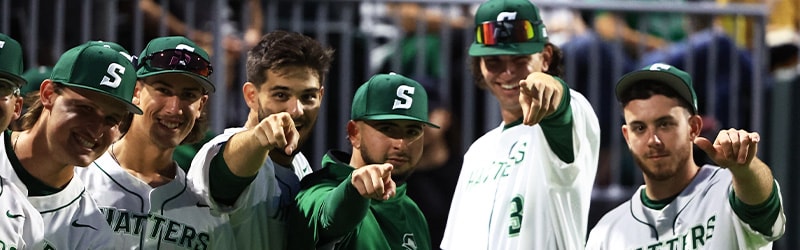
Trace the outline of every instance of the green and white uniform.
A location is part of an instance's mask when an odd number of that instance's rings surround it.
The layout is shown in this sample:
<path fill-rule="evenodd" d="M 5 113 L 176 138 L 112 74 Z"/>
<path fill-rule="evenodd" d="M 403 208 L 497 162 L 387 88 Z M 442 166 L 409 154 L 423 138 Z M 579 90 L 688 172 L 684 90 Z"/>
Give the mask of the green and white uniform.
<path fill-rule="evenodd" d="M 0 178 L 0 212 L 5 214 L 0 221 L 0 249 L 42 249 L 44 237 L 44 228 L 42 218 L 38 211 L 27 200 L 27 196 L 9 180 L 1 176 Z M 0 165 L 3 169 L 11 167 L 8 155 L 4 154 Z M 6 139 L 9 132 L 0 133 L 0 137 L 4 143 L 4 145 L 8 145 Z"/>
<path fill-rule="evenodd" d="M 115 245 L 113 234 L 104 217 L 93 200 L 86 191 L 80 178 L 72 178 L 65 188 L 58 190 L 47 186 L 26 171 L 13 151 L 9 138 L 9 133 L 2 137 L 5 145 L 0 152 L 0 155 L 5 155 L 9 160 L 0 162 L 0 176 L 4 177 L 24 194 L 29 202 L 41 215 L 44 227 L 44 249 L 113 249 Z"/>
<path fill-rule="evenodd" d="M 207 200 L 212 210 L 219 211 L 228 215 L 234 232 L 234 239 L 237 245 L 237 249 L 286 249 L 286 226 L 287 212 L 294 207 L 292 198 L 299 190 L 301 177 L 312 172 L 311 168 L 305 156 L 300 153 L 294 156 L 291 169 L 278 165 L 268 157 L 255 177 L 239 196 L 235 203 L 232 207 L 218 202 L 212 197 L 211 182 L 211 169 L 212 162 L 224 164 L 222 157 L 223 150 L 230 137 L 237 133 L 246 130 L 243 128 L 229 128 L 204 145 L 198 152 L 194 159 L 187 175 L 191 185 L 198 188 L 202 196 Z M 226 183 L 219 183 L 224 187 Z M 213 176 L 219 179 L 221 176 Z"/>
<path fill-rule="evenodd" d="M 117 249 L 235 249 L 233 233 L 228 222 L 227 215 L 212 211 L 207 202 L 187 181 L 185 172 L 175 164 L 176 177 L 167 184 L 154 188 L 124 170 L 108 151 L 92 163 L 89 167 L 76 169 L 76 176 L 88 183 L 86 187 L 105 215 L 106 222 L 110 225 L 118 239 Z"/>
<path fill-rule="evenodd" d="M 351 174 L 355 169 L 348 165 L 350 154 L 339 151 L 329 151 L 322 160 L 323 168 L 307 176 L 301 183 L 302 189 L 296 197 L 299 214 L 293 214 L 290 227 L 292 227 L 289 237 L 289 249 L 391 249 L 414 250 L 431 249 L 429 231 L 424 215 L 413 201 L 406 194 L 406 184 L 397 185 L 395 196 L 385 201 L 374 200 L 362 197 L 351 183 Z"/>
<path fill-rule="evenodd" d="M 534 126 L 521 125 L 521 120 L 508 124 L 502 124 L 475 141 L 464 156 L 463 164 L 449 214 L 444 237 L 441 247 L 445 249 L 579 249 L 584 246 L 591 194 L 598 162 L 600 137 L 598 120 L 589 102 L 577 91 L 565 91 L 562 101 L 556 112 Z M 564 89 L 569 87 L 562 81 Z"/>
<path fill-rule="evenodd" d="M 772 194 L 764 204 L 753 206 L 747 205 L 735 198 L 732 186 L 732 176 L 729 170 L 709 165 L 702 167 L 689 185 L 678 195 L 664 204 L 648 200 L 644 194 L 645 186 L 641 186 L 631 199 L 606 214 L 591 231 L 586 249 L 633 249 L 637 250 L 660 249 L 772 249 L 772 242 L 783 235 L 785 226 L 785 218 L 778 184 L 775 182 Z"/>

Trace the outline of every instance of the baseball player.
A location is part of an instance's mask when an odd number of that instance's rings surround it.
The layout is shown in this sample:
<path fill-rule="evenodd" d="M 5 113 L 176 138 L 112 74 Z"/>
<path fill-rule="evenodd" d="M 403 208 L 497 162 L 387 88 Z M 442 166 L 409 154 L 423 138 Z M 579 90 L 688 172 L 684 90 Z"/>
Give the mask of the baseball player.
<path fill-rule="evenodd" d="M 475 141 L 466 152 L 450 211 L 441 248 L 446 249 L 579 249 L 584 247 L 591 192 L 598 162 L 600 134 L 598 121 L 590 104 L 580 93 L 573 91 L 559 77 L 560 53 L 555 45 L 547 42 L 547 35 L 536 6 L 526 0 L 491 0 L 480 5 L 475 16 L 476 40 L 470 47 L 473 74 L 479 86 L 490 91 L 499 103 L 502 123 Z"/>
<path fill-rule="evenodd" d="M 287 211 L 294 208 L 294 198 L 300 187 L 300 179 L 312 171 L 306 157 L 296 150 L 308 139 L 316 121 L 324 90 L 322 84 L 330 66 L 332 51 L 307 36 L 295 32 L 275 31 L 264 35 L 259 44 L 248 52 L 247 81 L 242 88 L 243 96 L 250 110 L 247 122 L 243 128 L 230 128 L 204 145 L 194 158 L 188 174 L 190 182 L 202 190 L 202 194 L 209 199 L 211 209 L 225 212 L 230 218 L 234 231 L 238 249 L 286 249 L 286 224 Z"/>
<path fill-rule="evenodd" d="M 351 249 L 431 249 L 431 242 L 426 220 L 414 201 L 406 195 L 405 180 L 414 170 L 422 154 L 424 126 L 439 127 L 428 121 L 428 97 L 426 91 L 417 81 L 393 73 L 375 75 L 357 90 L 352 104 L 351 119 L 347 125 L 348 138 L 352 146 L 352 154 L 335 150 L 329 151 L 322 160 L 323 168 L 303 179 L 301 192 L 296 197 L 300 214 L 290 221 L 290 234 L 290 249 L 312 249 L 316 248 Z"/>
<path fill-rule="evenodd" d="M 3 172 L 0 177 L 0 213 L 6 213 L 0 221 L 0 245 L 4 249 L 42 249 L 44 230 L 42 218 L 38 211 L 27 200 L 27 196 L 12 183 Z M 0 136 L 4 145 L 10 145 L 7 128 L 11 122 L 19 117 L 21 111 L 22 101 L 19 92 L 20 87 L 25 84 L 25 80 L 21 76 L 23 65 L 23 59 L 21 45 L 15 40 L 0 32 L 0 97 L 0 127 L 4 131 Z M 0 163 L 0 168 L 8 168 L 11 164 L 7 154 L 3 154 Z"/>
<path fill-rule="evenodd" d="M 622 132 L 635 161 L 643 173 L 645 184 L 636 191 L 631 199 L 606 214 L 590 232 L 586 249 L 772 249 L 772 242 L 784 235 L 785 219 L 778 183 L 774 180 L 769 167 L 756 156 L 760 137 L 758 133 L 732 129 L 720 131 L 714 143 L 700 136 L 703 120 L 698 114 L 696 94 L 689 74 L 673 66 L 658 63 L 624 75 L 616 85 L 616 97 L 622 104 L 625 121 Z M 720 166 L 696 165 L 693 156 L 693 143 L 705 152 Z"/>
<path fill-rule="evenodd" d="M 23 117 L 23 131 L 11 133 L 7 146 L 2 148 L 0 154 L 8 156 L 10 163 L 0 167 L 0 175 L 6 177 L 28 196 L 28 200 L 40 213 L 46 226 L 44 231 L 45 247 L 51 249 L 97 249 L 112 248 L 114 243 L 110 229 L 96 204 L 89 196 L 80 178 L 73 178 L 75 166 L 87 166 L 104 152 L 114 139 L 112 131 L 127 114 L 132 113 L 141 114 L 141 110 L 131 103 L 135 82 L 134 68 L 129 60 L 130 56 L 103 46 L 83 44 L 69 50 L 63 54 L 54 67 L 52 76 L 42 83 L 39 91 L 40 97 Z"/>
<path fill-rule="evenodd" d="M 134 116 L 126 133 L 116 142 L 110 146 L 108 151 L 86 168 L 76 169 L 76 175 L 83 180 L 119 240 L 118 247 L 132 249 L 235 249 L 234 238 L 226 217 L 213 213 L 204 198 L 187 182 L 185 172 L 172 159 L 173 150 L 181 143 L 188 143 L 201 138 L 206 128 L 200 118 L 209 93 L 216 90 L 208 78 L 212 71 L 207 52 L 185 37 L 172 36 L 151 39 L 139 58 L 134 103 L 143 110 L 144 115 Z"/>

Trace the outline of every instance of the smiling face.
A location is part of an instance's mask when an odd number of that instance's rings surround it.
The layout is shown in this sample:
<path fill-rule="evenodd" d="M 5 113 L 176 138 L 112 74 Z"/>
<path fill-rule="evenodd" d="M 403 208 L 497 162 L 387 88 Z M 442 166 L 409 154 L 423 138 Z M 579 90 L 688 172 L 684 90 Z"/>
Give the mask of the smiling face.
<path fill-rule="evenodd" d="M 200 116 L 208 97 L 204 92 L 201 85 L 188 76 L 177 74 L 168 73 L 148 77 L 141 79 L 137 82 L 137 89 L 134 101 L 143 111 L 143 115 L 134 116 L 128 135 L 132 137 L 146 135 L 153 144 L 163 149 L 171 149 L 177 147 L 191 131 L 196 121 Z"/>
<path fill-rule="evenodd" d="M 359 151 L 359 153 L 353 155 L 360 155 L 362 159 L 355 161 L 365 165 L 374 164 L 391 163 L 394 167 L 392 174 L 394 180 L 405 180 L 415 169 L 422 154 L 424 142 L 423 137 L 424 132 L 422 123 L 414 121 L 404 120 L 387 120 L 385 121 L 351 121 L 348 125 L 349 137 L 354 151 Z"/>
<path fill-rule="evenodd" d="M 522 111 L 519 102 L 519 81 L 525 79 L 531 72 L 542 72 L 544 64 L 541 53 L 537 53 L 532 55 L 519 55 L 512 56 L 508 55 L 498 56 L 489 56 L 481 57 L 480 66 L 481 71 L 486 88 L 497 98 L 501 108 L 505 111 L 522 116 Z"/>
<path fill-rule="evenodd" d="M 61 87 L 59 95 L 53 82 L 49 80 L 42 84 L 42 104 L 45 109 L 40 118 L 40 122 L 45 121 L 47 146 L 51 159 L 57 160 L 66 165 L 87 166 L 105 152 L 114 139 L 113 128 L 118 126 L 123 117 L 129 113 L 122 102 L 106 95 L 84 89 Z"/>
<path fill-rule="evenodd" d="M 259 122 L 271 114 L 286 112 L 290 114 L 300 135 L 298 148 L 302 147 L 304 143 L 309 137 L 312 131 L 318 115 L 324 91 L 319 79 L 311 68 L 304 67 L 290 67 L 277 70 L 267 70 L 267 78 L 266 82 L 257 87 L 251 83 L 244 84 L 244 95 L 249 107 L 253 110 L 257 111 Z"/>
<path fill-rule="evenodd" d="M 622 126 L 622 131 L 631 152 L 637 164 L 643 172 L 646 181 L 664 181 L 689 172 L 690 167 L 694 165 L 692 155 L 693 141 L 698 135 L 702 126 L 701 117 L 693 115 L 674 98 L 670 98 L 663 95 L 654 95 L 646 99 L 638 99 L 628 102 L 624 109 L 624 115 L 626 124 Z"/>

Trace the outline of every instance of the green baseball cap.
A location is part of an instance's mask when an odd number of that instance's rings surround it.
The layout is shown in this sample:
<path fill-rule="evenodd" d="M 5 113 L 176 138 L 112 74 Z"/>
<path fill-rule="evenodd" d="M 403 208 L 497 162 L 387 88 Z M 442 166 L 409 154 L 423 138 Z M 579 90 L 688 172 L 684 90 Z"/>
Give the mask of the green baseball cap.
<path fill-rule="evenodd" d="M 208 78 L 211 73 L 211 67 L 208 53 L 203 49 L 187 38 L 182 36 L 158 37 L 150 41 L 140 55 L 138 64 L 137 77 L 142 78 L 162 74 L 170 73 L 181 74 L 190 77 L 200 84 L 207 92 L 211 93 L 215 92 L 215 87 Z M 171 56 L 170 63 L 177 63 L 169 68 L 153 66 L 151 60 L 154 60 L 154 55 L 163 55 L 162 51 L 179 50 L 188 51 L 193 56 L 195 55 L 200 57 L 186 61 L 184 57 Z M 195 63 L 204 64 L 208 67 L 196 68 L 189 64 Z M 198 74 L 203 73 L 204 75 Z"/>
<path fill-rule="evenodd" d="M 15 87 L 19 87 L 25 84 L 27 82 L 21 76 L 23 69 L 23 52 L 19 43 L 14 39 L 0 32 L 0 78 L 1 82 L 10 82 Z"/>
<path fill-rule="evenodd" d="M 528 55 L 541 52 L 547 40 L 547 35 L 545 27 L 539 14 L 538 8 L 528 0 L 490 0 L 480 5 L 475 15 L 475 40 L 469 48 L 469 56 L 521 55 Z"/>
<path fill-rule="evenodd" d="M 423 86 L 416 81 L 401 75 L 394 73 L 388 74 L 379 74 L 372 77 L 365 83 L 359 87 L 355 94 L 351 111 L 351 120 L 408 120 L 420 122 L 432 127 L 438 128 L 440 127 L 428 121 L 428 96 Z"/>
<path fill-rule="evenodd" d="M 692 106 L 694 113 L 698 113 L 697 95 L 693 87 L 693 83 L 690 75 L 674 66 L 662 63 L 655 63 L 629 73 L 621 77 L 616 86 L 615 92 L 617 99 L 621 101 L 619 97 L 635 84 L 644 84 L 654 82 L 659 82 L 664 84 L 675 90 L 678 94 Z"/>
<path fill-rule="evenodd" d="M 42 83 L 45 79 L 49 79 L 52 73 L 53 68 L 48 66 L 40 66 L 38 67 L 34 67 L 27 70 L 23 72 L 22 77 L 26 80 L 27 84 L 21 88 L 21 94 L 24 95 L 30 92 L 34 91 L 38 91 Z"/>
<path fill-rule="evenodd" d="M 135 69 L 130 61 L 120 52 L 108 47 L 88 44 L 82 44 L 67 51 L 61 56 L 54 67 L 50 80 L 61 83 L 69 87 L 79 88 L 96 92 L 112 97 L 122 102 L 130 112 L 137 114 L 142 114 L 142 110 L 131 102 L 136 82 Z"/>

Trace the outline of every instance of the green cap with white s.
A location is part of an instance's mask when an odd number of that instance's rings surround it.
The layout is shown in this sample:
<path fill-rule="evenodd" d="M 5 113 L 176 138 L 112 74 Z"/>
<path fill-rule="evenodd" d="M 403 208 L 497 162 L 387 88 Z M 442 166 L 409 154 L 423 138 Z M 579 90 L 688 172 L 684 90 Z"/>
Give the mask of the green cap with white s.
<path fill-rule="evenodd" d="M 14 39 L 0 32 L 0 81 L 13 86 L 14 87 L 19 87 L 25 84 L 27 82 L 21 76 L 23 69 L 23 54 L 20 44 Z"/>
<path fill-rule="evenodd" d="M 135 69 L 129 59 L 121 52 L 105 46 L 87 43 L 80 45 L 69 50 L 62 55 L 54 67 L 50 79 L 55 82 L 61 83 L 69 87 L 78 88 L 92 91 L 112 97 L 124 104 L 127 110 L 136 114 L 142 114 L 142 110 L 131 102 L 136 82 L 136 76 Z"/>
<path fill-rule="evenodd" d="M 210 62 L 208 53 L 194 42 L 183 36 L 168 36 L 155 38 L 149 42 L 138 58 L 138 64 L 137 77 L 142 78 L 167 73 L 180 74 L 189 77 L 202 86 L 207 92 L 211 93 L 215 92 L 215 87 L 208 78 L 213 71 Z"/>
<path fill-rule="evenodd" d="M 420 122 L 432 127 L 438 128 L 440 127 L 430 122 L 428 118 L 428 96 L 423 86 L 414 80 L 395 73 L 388 74 L 379 74 L 374 76 L 358 88 L 354 97 L 351 112 L 351 120 L 373 121 L 378 120 L 408 120 Z"/>
<path fill-rule="evenodd" d="M 475 15 L 475 40 L 469 48 L 469 56 L 521 55 L 528 55 L 541 52 L 547 40 L 547 33 L 537 7 L 528 0 L 490 0 L 480 5 Z"/>
<path fill-rule="evenodd" d="M 668 64 L 660 63 L 655 63 L 629 73 L 621 77 L 616 86 L 615 92 L 618 100 L 628 89 L 637 84 L 645 84 L 655 82 L 663 83 L 677 92 L 681 98 L 688 102 L 692 106 L 694 113 L 698 113 L 698 108 L 697 95 L 693 87 L 693 83 L 690 75 L 686 72 Z"/>

